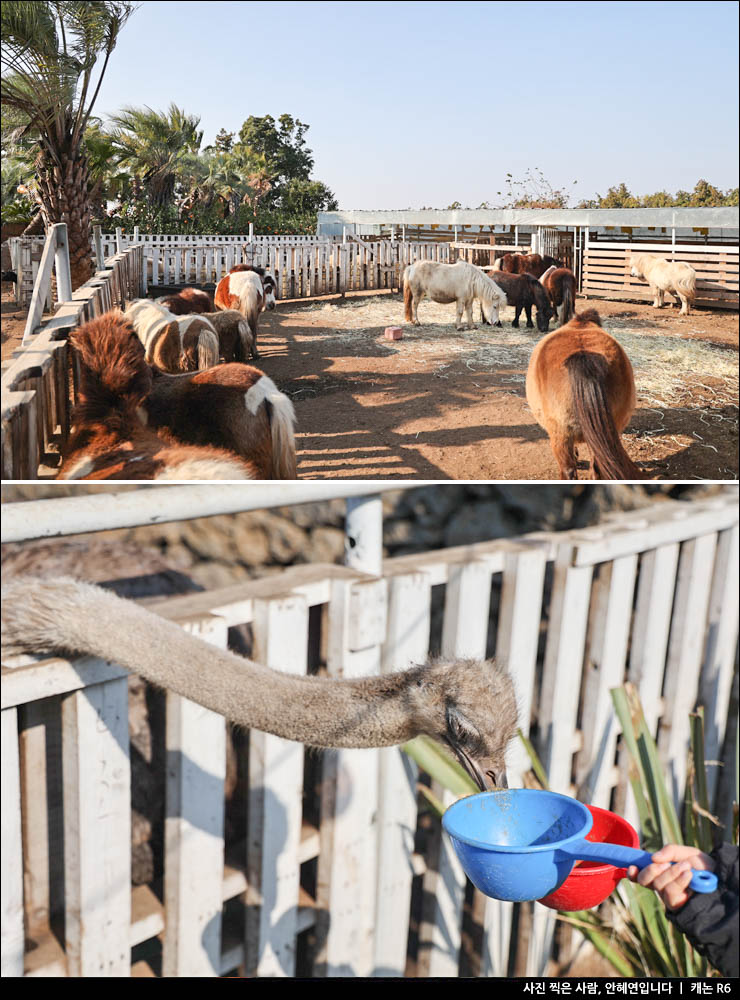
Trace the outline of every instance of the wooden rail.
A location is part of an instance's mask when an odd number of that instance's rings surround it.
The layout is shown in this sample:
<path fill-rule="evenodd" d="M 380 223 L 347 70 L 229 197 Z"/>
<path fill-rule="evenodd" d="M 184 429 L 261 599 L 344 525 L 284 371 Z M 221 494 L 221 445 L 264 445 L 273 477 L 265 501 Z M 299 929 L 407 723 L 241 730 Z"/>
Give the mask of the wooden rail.
<path fill-rule="evenodd" d="M 630 274 L 629 257 L 635 253 L 649 253 L 668 260 L 683 261 L 691 265 L 697 273 L 697 306 L 738 310 L 738 245 L 696 245 L 661 243 L 628 243 L 599 240 L 588 242 L 584 248 L 582 290 L 585 295 L 609 298 L 639 299 L 652 301 L 653 296 L 646 282 Z"/>
<path fill-rule="evenodd" d="M 278 241 L 205 243 L 148 243 L 143 248 L 143 278 L 150 289 L 172 289 L 189 285 L 212 288 L 235 264 L 248 263 L 264 267 L 275 276 L 278 299 L 304 298 L 357 291 L 398 288 L 402 279 L 403 268 L 418 259 L 449 261 L 449 245 L 408 243 L 386 240 L 372 242 L 352 240 L 344 243 L 332 243 L 326 240 L 294 242 L 292 237 Z"/>
<path fill-rule="evenodd" d="M 61 303 L 52 318 L 30 337 L 28 343 L 3 364 L 2 381 L 2 479 L 36 479 L 44 455 L 53 439 L 60 437 L 63 442 L 69 433 L 71 386 L 73 398 L 75 382 L 67 340 L 69 333 L 79 325 L 115 307 L 125 307 L 127 302 L 144 294 L 143 276 L 143 249 L 138 245 L 108 259 L 105 268 L 73 292 L 70 300 Z"/>
<path fill-rule="evenodd" d="M 146 961 L 131 967 L 130 946 L 161 942 L 163 975 L 214 976 L 235 970 L 258 975 L 295 976 L 297 936 L 312 926 L 321 937 L 312 972 L 322 975 L 404 975 L 413 877 L 420 874 L 431 905 L 420 931 L 421 975 L 458 975 L 466 883 L 445 842 L 433 837 L 424 855 L 414 854 L 414 832 L 419 821 L 415 768 L 399 749 L 336 752 L 323 757 L 319 827 L 307 820 L 317 808 L 314 785 L 304 781 L 302 748 L 272 736 L 250 734 L 248 841 L 227 844 L 223 829 L 226 728 L 221 718 L 171 694 L 167 703 L 165 886 L 161 898 L 150 885 L 130 889 L 130 768 L 128 762 L 126 673 L 114 665 L 94 660 L 19 660 L 2 668 L 3 871 L 58 875 L 63 861 L 48 812 L 61 752 L 65 792 L 63 809 L 65 942 L 50 934 L 49 880 L 3 879 L 3 972 L 10 975 L 152 975 Z M 726 728 L 736 725 L 730 709 L 738 630 L 738 497 L 729 493 L 709 501 L 664 504 L 612 518 L 589 530 L 532 535 L 386 560 L 380 578 L 329 565 L 306 565 L 222 590 L 169 598 L 152 606 L 159 614 L 222 647 L 229 626 L 251 623 L 256 659 L 276 668 L 306 673 L 313 608 L 326 607 L 328 672 L 348 676 L 397 670 L 425 659 L 429 652 L 433 587 L 444 587 L 442 655 L 486 656 L 493 586 L 499 588 L 495 655 L 512 665 L 524 732 L 531 732 L 555 790 L 604 807 L 629 794 L 608 690 L 630 679 L 638 686 L 664 765 L 674 777 L 677 803 L 682 800 L 690 712 L 697 699 L 705 706 L 708 760 L 721 760 Z M 537 907 L 531 935 L 516 938 L 512 905 L 486 900 L 482 975 L 504 975 L 517 948 L 530 976 L 546 972 L 555 915 Z M 729 759 L 710 785 L 715 804 L 734 783 L 734 763 Z M 517 746 L 509 758 L 509 783 L 518 787 L 529 764 Z M 300 887 L 308 868 L 315 872 L 315 894 Z M 546 632 L 544 659 L 537 656 L 542 629 Z M 636 824 L 635 809 L 627 796 L 626 815 Z M 35 947 L 24 950 L 24 926 Z"/>

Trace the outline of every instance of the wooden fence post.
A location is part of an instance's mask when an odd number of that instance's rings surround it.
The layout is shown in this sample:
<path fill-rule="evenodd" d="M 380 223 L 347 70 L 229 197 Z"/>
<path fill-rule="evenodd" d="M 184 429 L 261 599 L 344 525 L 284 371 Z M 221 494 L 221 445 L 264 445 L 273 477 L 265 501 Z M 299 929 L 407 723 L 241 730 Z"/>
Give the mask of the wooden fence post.
<path fill-rule="evenodd" d="M 17 709 L 13 707 L 2 710 L 2 774 L 1 859 L 3 876 L 0 885 L 2 925 L 2 977 L 19 977 L 23 976 L 24 962 L 23 863 L 22 856 L 20 775 L 18 739 Z"/>
<path fill-rule="evenodd" d="M 380 749 L 378 818 L 379 836 L 376 905 L 376 926 L 373 976 L 403 976 L 406 964 L 411 894 L 413 874 L 412 859 L 417 818 L 417 765 L 399 748 Z M 391 577 L 389 583 L 387 636 L 382 648 L 381 673 L 392 673 L 425 662 L 428 656 L 431 614 L 431 579 L 422 572 Z"/>
<path fill-rule="evenodd" d="M 545 545 L 539 548 L 524 548 L 516 552 L 507 552 L 504 565 L 496 645 L 496 660 L 511 669 L 520 713 L 520 727 L 525 735 L 529 734 L 532 700 L 535 689 L 535 675 L 547 554 Z M 485 977 L 494 976 L 507 977 L 510 957 L 514 907 L 511 902 L 486 898 L 484 913 L 484 934 L 481 975 Z M 512 787 L 521 786 L 519 774 L 528 768 L 523 749 L 518 741 L 510 749 L 507 764 L 511 764 L 509 783 Z"/>
<path fill-rule="evenodd" d="M 215 976 L 220 975 L 224 848 L 223 838 L 226 723 L 220 715 L 175 694 L 167 692 L 167 812 L 165 824 L 165 927 L 163 947 L 162 973 L 164 977 Z M 187 630 L 223 649 L 227 642 L 227 627 L 221 618 L 207 616 L 199 621 L 188 623 Z"/>
<path fill-rule="evenodd" d="M 466 878 L 452 846 L 440 829 L 430 854 L 434 855 L 422 883 L 428 903 L 420 931 L 419 966 L 423 975 L 430 977 L 458 976 L 462 915 L 466 883 Z M 481 659 L 485 656 L 490 605 L 491 571 L 485 562 L 467 562 L 449 567 L 445 599 L 441 653 L 444 658 L 467 657 Z M 456 796 L 436 785 L 432 786 L 446 807 L 456 800 Z"/>
<path fill-rule="evenodd" d="M 370 976 L 374 962 L 375 911 L 378 845 L 378 775 L 379 759 L 377 750 L 338 750 L 324 757 L 323 769 L 319 866 L 317 892 L 317 928 L 318 944 L 315 974 L 333 976 Z M 385 580 L 352 581 L 332 580 L 329 619 L 327 666 L 330 676 L 352 677 L 378 674 L 380 666 L 380 648 L 386 634 L 387 585 Z"/>
<path fill-rule="evenodd" d="M 127 677 L 94 685 L 67 695 L 62 702 L 62 734 L 64 790 L 65 931 L 69 975 L 91 977 L 130 975 L 131 876 L 130 830 L 131 812 Z"/>
<path fill-rule="evenodd" d="M 552 791 L 569 794 L 573 746 L 572 742 L 579 700 L 575 693 L 580 690 L 593 572 L 593 566 L 572 566 L 574 547 L 571 542 L 559 545 L 555 561 L 549 624 L 540 701 L 540 724 L 544 737 L 541 757 Z M 555 923 L 554 913 L 543 907 L 535 907 L 532 918 L 532 935 L 527 961 L 527 976 L 543 976 L 549 959 Z"/>
<path fill-rule="evenodd" d="M 247 845 L 247 905 L 245 955 L 246 974 L 250 976 L 295 976 L 300 871 L 299 852 L 302 823 L 303 768 L 304 750 L 302 745 L 254 730 L 250 733 L 249 756 L 249 796 Z M 282 672 L 305 674 L 307 667 L 308 631 L 308 606 L 304 596 L 294 595 L 273 600 L 254 600 L 255 660 Z"/>
<path fill-rule="evenodd" d="M 71 274 L 67 226 L 64 222 L 54 225 L 56 233 L 55 264 L 55 270 L 57 285 L 57 302 L 71 301 L 72 293 Z"/>

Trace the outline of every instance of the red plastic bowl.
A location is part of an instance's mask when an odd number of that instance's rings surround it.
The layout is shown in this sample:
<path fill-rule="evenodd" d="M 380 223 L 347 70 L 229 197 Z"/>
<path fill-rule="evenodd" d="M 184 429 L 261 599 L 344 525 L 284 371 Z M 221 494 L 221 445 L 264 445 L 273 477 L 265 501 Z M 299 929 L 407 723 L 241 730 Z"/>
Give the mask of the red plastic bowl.
<path fill-rule="evenodd" d="M 538 901 L 545 906 L 562 911 L 573 911 L 589 909 L 598 905 L 609 896 L 626 873 L 626 869 L 606 864 L 578 861 L 560 888 Z M 613 812 L 586 804 L 594 819 L 593 826 L 585 838 L 592 842 L 609 843 L 639 848 L 639 838 L 637 833 L 627 821 Z"/>

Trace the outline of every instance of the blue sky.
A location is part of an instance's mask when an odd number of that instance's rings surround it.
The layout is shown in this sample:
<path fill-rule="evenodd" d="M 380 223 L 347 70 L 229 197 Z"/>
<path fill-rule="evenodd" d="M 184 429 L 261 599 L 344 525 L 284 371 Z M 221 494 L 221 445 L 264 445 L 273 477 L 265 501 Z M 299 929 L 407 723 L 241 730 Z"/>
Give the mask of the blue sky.
<path fill-rule="evenodd" d="M 390 3 L 160 2 L 145 0 L 124 27 L 95 107 L 101 117 L 127 104 L 165 109 L 171 101 L 200 117 L 207 144 L 221 127 L 237 132 L 247 116 L 289 113 L 312 126 L 306 138 L 315 155 L 315 175 L 334 190 L 342 208 L 444 207 L 456 200 L 473 207 L 488 199 L 495 206 L 507 172 L 522 178 L 528 168 L 540 168 L 554 187 L 571 186 L 576 201 L 624 180 L 635 193 L 691 188 L 701 176 L 723 189 L 738 185 L 738 5 L 734 2 Z"/>

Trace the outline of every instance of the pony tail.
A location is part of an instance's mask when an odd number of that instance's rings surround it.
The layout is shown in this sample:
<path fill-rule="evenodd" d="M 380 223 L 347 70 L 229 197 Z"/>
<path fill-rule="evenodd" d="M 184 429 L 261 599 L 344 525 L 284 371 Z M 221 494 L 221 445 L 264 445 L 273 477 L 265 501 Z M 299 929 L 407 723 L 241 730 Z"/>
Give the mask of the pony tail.
<path fill-rule="evenodd" d="M 219 344 L 218 337 L 214 331 L 205 329 L 200 332 L 198 339 L 197 354 L 197 359 L 198 369 L 205 369 L 215 367 L 219 362 Z"/>
<path fill-rule="evenodd" d="M 276 390 L 266 401 L 269 422 L 271 429 L 272 451 L 272 479 L 296 479 L 297 475 L 294 428 L 295 424 L 295 414 L 292 402 L 288 397 Z"/>
<path fill-rule="evenodd" d="M 256 341 L 249 324 L 246 319 L 241 319 L 238 324 L 238 333 L 237 354 L 240 356 L 235 359 L 244 363 L 248 363 L 253 354 L 257 358 Z"/>
<path fill-rule="evenodd" d="M 412 303 L 413 298 L 408 275 L 409 267 L 404 271 L 403 282 L 404 304 L 405 311 L 403 316 L 407 322 L 413 322 Z"/>
<path fill-rule="evenodd" d="M 612 416 L 605 387 L 608 371 L 608 363 L 603 356 L 588 351 L 581 351 L 570 356 L 564 363 L 568 373 L 576 418 L 584 440 L 592 452 L 595 472 L 598 478 L 608 480 L 644 479 L 644 475 L 627 455 Z"/>
<path fill-rule="evenodd" d="M 561 326 L 569 322 L 571 318 L 575 315 L 575 307 L 572 284 L 570 280 L 563 280 L 562 309 L 562 314 L 560 318 L 560 322 Z"/>

